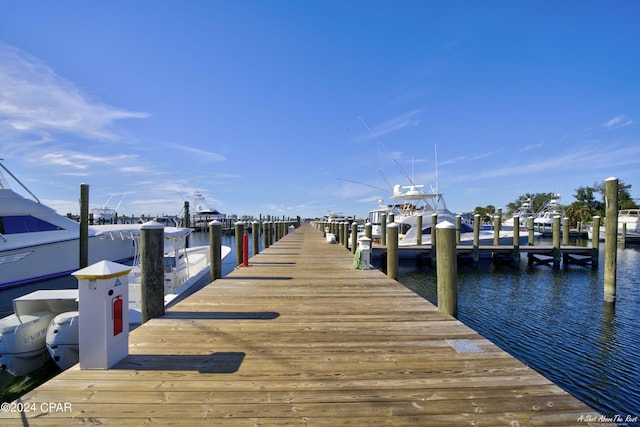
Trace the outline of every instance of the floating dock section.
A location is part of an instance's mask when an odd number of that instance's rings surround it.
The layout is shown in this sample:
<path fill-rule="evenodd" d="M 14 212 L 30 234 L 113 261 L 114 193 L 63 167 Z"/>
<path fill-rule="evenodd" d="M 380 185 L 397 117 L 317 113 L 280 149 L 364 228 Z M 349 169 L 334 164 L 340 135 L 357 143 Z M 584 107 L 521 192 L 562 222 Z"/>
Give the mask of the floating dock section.
<path fill-rule="evenodd" d="M 1 426 L 120 425 L 256 426 L 293 425 L 353 426 L 552 425 L 606 425 L 599 414 L 459 321 L 438 311 L 435 306 L 377 270 L 357 270 L 352 267 L 353 255 L 342 246 L 327 244 L 320 233 L 310 226 L 304 226 L 250 259 L 250 266 L 237 269 L 169 309 L 163 317 L 152 319 L 129 334 L 129 355 L 110 370 L 80 370 L 77 364 L 10 405 L 14 410 L 0 412 Z"/>

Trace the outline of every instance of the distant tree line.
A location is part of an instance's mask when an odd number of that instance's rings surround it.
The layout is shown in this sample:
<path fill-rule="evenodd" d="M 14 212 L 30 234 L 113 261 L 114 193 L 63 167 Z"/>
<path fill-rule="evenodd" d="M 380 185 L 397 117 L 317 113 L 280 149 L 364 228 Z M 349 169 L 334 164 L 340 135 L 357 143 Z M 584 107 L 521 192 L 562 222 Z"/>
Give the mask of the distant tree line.
<path fill-rule="evenodd" d="M 573 226 L 579 223 L 588 223 L 592 221 L 593 216 L 605 217 L 605 181 L 592 186 L 578 187 L 573 196 L 576 200 L 569 205 L 560 205 L 559 208 L 564 210 L 564 214 L 570 221 Z M 550 200 L 558 196 L 553 193 L 526 193 L 513 202 L 506 205 L 507 212 L 503 212 L 503 216 L 508 217 L 518 210 L 524 203 L 528 203 L 530 208 L 533 213 L 537 213 L 541 211 Z M 627 209 L 638 208 L 639 206 L 631 196 L 630 190 L 631 186 L 620 180 L 618 183 L 618 210 Z M 487 222 L 492 216 L 496 214 L 496 208 L 492 205 L 488 205 L 484 207 L 476 207 L 474 212 L 481 215 L 483 222 Z"/>

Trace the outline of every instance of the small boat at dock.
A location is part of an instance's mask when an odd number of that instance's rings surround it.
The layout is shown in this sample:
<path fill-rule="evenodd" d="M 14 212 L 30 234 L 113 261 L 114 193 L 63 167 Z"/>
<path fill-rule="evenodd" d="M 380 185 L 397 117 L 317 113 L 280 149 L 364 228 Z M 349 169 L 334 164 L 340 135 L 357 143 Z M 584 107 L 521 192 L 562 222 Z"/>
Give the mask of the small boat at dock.
<path fill-rule="evenodd" d="M 164 299 L 166 308 L 183 296 L 210 272 L 210 247 L 206 245 L 186 248 L 186 239 L 192 230 L 187 228 L 165 227 L 164 232 L 165 247 L 163 260 L 164 266 Z M 47 332 L 46 346 L 54 362 L 63 370 L 78 363 L 79 352 L 78 334 L 79 314 L 76 310 L 56 316 L 52 321 Z M 142 289 L 139 251 L 137 251 L 132 268 L 128 275 L 129 323 L 133 328 L 141 323 L 142 301 Z M 140 230 L 132 229 L 129 235 L 135 242 L 137 248 L 139 248 Z M 231 248 L 227 246 L 221 246 L 221 260 L 230 254 Z"/>
<path fill-rule="evenodd" d="M 15 376 L 25 375 L 43 366 L 50 358 L 63 370 L 77 363 L 79 359 L 78 326 L 80 321 L 78 309 L 78 289 L 69 290 L 41 290 L 13 299 L 14 313 L 0 320 L 0 367 Z M 166 308 L 180 299 L 210 272 L 209 245 L 186 248 L 186 239 L 192 230 L 186 228 L 164 227 L 165 243 L 164 264 L 165 306 Z M 141 322 L 141 281 L 139 251 L 137 251 L 132 269 L 128 276 L 129 286 L 129 321 L 133 327 Z M 120 238 L 133 240 L 135 247 L 139 249 L 140 230 L 138 225 L 130 225 L 128 230 L 121 230 Z M 231 253 L 231 247 L 221 246 L 221 258 L 223 259 Z"/>
<path fill-rule="evenodd" d="M 0 368 L 15 376 L 25 375 L 43 366 L 49 358 L 45 345 L 47 330 L 52 319 L 60 313 L 71 311 L 78 309 L 78 289 L 70 290 L 39 290 L 17 298 L 13 300 L 14 313 L 0 320 Z"/>
<path fill-rule="evenodd" d="M 622 238 L 624 229 L 625 243 L 631 244 L 640 243 L 640 209 L 622 209 L 618 213 L 617 235 L 619 239 Z M 599 233 L 599 239 L 601 242 L 605 240 L 606 231 L 604 227 L 601 227 Z M 593 240 L 593 227 L 589 226 L 587 229 L 588 239 Z"/>

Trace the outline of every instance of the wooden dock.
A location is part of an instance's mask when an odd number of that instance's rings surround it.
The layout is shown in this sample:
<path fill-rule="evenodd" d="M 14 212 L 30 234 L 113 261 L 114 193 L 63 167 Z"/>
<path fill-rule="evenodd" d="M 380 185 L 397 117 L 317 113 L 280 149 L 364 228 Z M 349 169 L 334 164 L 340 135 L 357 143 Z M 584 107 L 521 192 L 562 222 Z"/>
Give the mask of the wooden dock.
<path fill-rule="evenodd" d="M 2 411 L 0 417 L 1 426 L 136 425 L 214 425 L 249 426 L 300 425 L 350 426 L 555 425 L 605 425 L 596 412 L 456 319 L 439 312 L 433 305 L 377 270 L 353 270 L 351 253 L 339 245 L 329 245 L 312 226 L 304 226 L 250 260 L 250 267 L 237 269 L 168 310 L 164 317 L 151 320 L 130 333 L 130 355 L 110 371 L 80 370 L 78 364 L 23 397 L 13 408 L 25 407 L 24 413 Z"/>
<path fill-rule="evenodd" d="M 597 268 L 597 258 L 594 258 L 594 251 L 591 247 L 575 246 L 562 246 L 555 248 L 550 245 L 519 246 L 507 245 L 480 245 L 476 249 L 469 245 L 460 245 L 456 247 L 459 263 L 472 263 L 474 258 L 474 251 L 477 251 L 476 258 L 489 258 L 498 264 L 511 263 L 515 260 L 520 261 L 520 254 L 527 254 L 527 263 L 550 265 L 557 267 L 562 263 L 565 267 L 572 264 Z M 398 246 L 399 258 L 408 259 L 417 259 L 423 263 L 431 262 L 432 254 L 432 245 L 427 245 Z M 372 258 L 386 257 L 387 245 L 373 244 Z"/>

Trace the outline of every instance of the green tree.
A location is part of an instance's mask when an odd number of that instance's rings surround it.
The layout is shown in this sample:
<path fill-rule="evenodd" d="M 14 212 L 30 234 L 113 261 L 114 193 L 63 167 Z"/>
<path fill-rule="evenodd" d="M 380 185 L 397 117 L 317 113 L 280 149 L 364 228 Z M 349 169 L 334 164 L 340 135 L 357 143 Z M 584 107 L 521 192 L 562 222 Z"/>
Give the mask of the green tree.
<path fill-rule="evenodd" d="M 573 227 L 579 223 L 590 223 L 592 220 L 592 211 L 584 202 L 576 201 L 569 205 L 565 211 L 566 218 L 569 218 L 570 223 Z"/>
<path fill-rule="evenodd" d="M 638 207 L 631 195 L 630 190 L 632 186 L 629 184 L 625 184 L 622 180 L 618 180 L 618 210 L 623 209 L 630 209 Z M 604 216 L 606 203 L 605 198 L 605 182 L 603 181 L 600 183 L 595 183 L 593 187 L 596 192 L 600 193 L 601 197 L 601 201 L 598 208 L 594 209 L 593 215 L 597 215 Z"/>
<path fill-rule="evenodd" d="M 496 210 L 495 206 L 491 205 L 487 205 L 486 207 L 479 207 L 479 206 L 474 209 L 474 213 L 480 215 L 480 222 L 483 223 L 491 222 L 493 214 L 494 215 L 496 211 Z"/>

